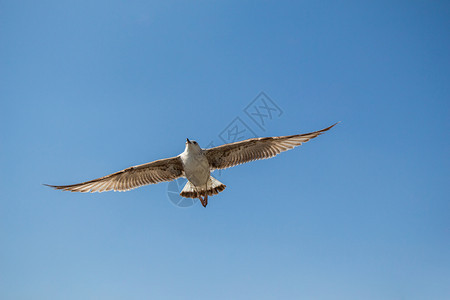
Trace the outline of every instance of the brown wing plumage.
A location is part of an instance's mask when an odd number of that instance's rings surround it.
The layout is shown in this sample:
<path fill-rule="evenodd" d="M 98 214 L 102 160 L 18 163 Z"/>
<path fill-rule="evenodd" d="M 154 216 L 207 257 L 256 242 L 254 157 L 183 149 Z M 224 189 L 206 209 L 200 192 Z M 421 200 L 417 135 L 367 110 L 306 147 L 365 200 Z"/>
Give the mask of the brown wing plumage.
<path fill-rule="evenodd" d="M 334 124 L 321 130 L 309 133 L 296 135 L 275 137 L 255 138 L 228 144 L 204 150 L 204 152 L 209 162 L 211 169 L 224 169 L 255 160 L 270 158 L 284 151 L 292 149 L 297 146 L 314 138 L 327 131 L 338 123 Z"/>
<path fill-rule="evenodd" d="M 56 189 L 77 192 L 101 192 L 113 190 L 116 191 L 127 191 L 142 186 L 167 181 L 171 181 L 183 175 L 183 167 L 179 157 L 173 157 L 152 162 L 128 168 L 118 172 L 93 180 L 77 184 L 60 186 L 46 185 Z"/>

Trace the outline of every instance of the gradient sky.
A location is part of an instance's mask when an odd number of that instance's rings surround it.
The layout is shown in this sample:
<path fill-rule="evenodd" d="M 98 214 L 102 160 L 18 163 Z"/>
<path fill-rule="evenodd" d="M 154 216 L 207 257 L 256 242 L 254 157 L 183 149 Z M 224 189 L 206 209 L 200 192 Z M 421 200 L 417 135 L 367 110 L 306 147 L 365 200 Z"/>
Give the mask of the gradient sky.
<path fill-rule="evenodd" d="M 0 1 L 0 165 L 0 299 L 450 299 L 450 245 L 449 152 L 450 4 L 446 1 Z M 167 182 L 124 193 L 81 194 L 55 191 L 40 184 L 69 184 L 92 179 L 135 165 L 179 154 L 184 150 L 185 137 L 196 140 L 203 146 L 223 143 L 221 138 L 238 120 L 259 137 L 311 132 L 341 121 L 332 131 L 277 157 L 214 173 L 228 188 L 211 199 L 206 210 L 198 203 L 181 209 L 169 200 Z M 253 101 L 263 91 L 280 109 L 260 127 L 245 113 L 255 108 Z"/>

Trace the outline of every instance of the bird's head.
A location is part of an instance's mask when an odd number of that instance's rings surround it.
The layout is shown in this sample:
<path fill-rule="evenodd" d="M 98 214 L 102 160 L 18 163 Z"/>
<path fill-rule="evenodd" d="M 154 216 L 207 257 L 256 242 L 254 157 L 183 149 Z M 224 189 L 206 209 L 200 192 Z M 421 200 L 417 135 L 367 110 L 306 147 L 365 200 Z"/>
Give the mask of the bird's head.
<path fill-rule="evenodd" d="M 201 149 L 197 142 L 193 140 L 189 140 L 187 137 L 186 142 L 186 150 L 192 152 L 202 151 L 201 150 Z"/>

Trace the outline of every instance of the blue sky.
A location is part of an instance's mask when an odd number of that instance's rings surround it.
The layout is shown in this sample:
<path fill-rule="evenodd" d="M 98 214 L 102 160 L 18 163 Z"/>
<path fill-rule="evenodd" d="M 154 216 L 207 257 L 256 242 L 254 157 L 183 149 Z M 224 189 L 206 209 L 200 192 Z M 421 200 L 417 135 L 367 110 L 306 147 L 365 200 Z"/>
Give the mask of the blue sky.
<path fill-rule="evenodd" d="M 0 126 L 1 199 L 0 204 L 0 299 L 256 299 L 450 299 L 449 106 L 449 4 L 444 1 L 156 1 L 0 1 Z M 221 142 L 220 136 L 237 117 L 258 136 L 286 135 L 314 131 L 341 120 L 340 124 L 322 136 L 273 159 L 244 165 L 215 174 L 228 188 L 211 199 L 206 210 L 198 203 L 184 209 L 169 201 L 167 183 L 145 187 L 125 193 L 80 194 L 55 191 L 40 184 L 68 184 L 93 179 L 130 166 L 182 153 L 186 136 L 204 145 Z M 282 110 L 259 128 L 244 111 L 262 91 Z"/>

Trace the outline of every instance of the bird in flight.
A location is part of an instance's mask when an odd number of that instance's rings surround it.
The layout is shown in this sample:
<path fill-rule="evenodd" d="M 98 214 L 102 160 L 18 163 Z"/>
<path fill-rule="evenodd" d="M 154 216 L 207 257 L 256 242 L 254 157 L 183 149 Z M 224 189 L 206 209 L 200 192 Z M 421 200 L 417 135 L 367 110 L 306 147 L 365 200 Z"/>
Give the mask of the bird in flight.
<path fill-rule="evenodd" d="M 181 177 L 186 177 L 188 181 L 181 192 L 181 196 L 187 198 L 198 198 L 205 208 L 208 203 L 208 196 L 216 195 L 224 190 L 227 186 L 210 175 L 211 171 L 218 169 L 224 169 L 252 161 L 257 160 L 271 158 L 282 152 L 289 150 L 322 134 L 337 124 L 337 123 L 318 131 L 302 134 L 286 136 L 254 138 L 223 145 L 203 150 L 196 141 L 186 139 L 185 150 L 179 156 L 158 160 L 144 164 L 131 167 L 103 177 L 82 183 L 58 186 L 54 185 L 44 185 L 60 190 L 80 192 L 127 191 L 145 185 L 168 181 Z"/>

